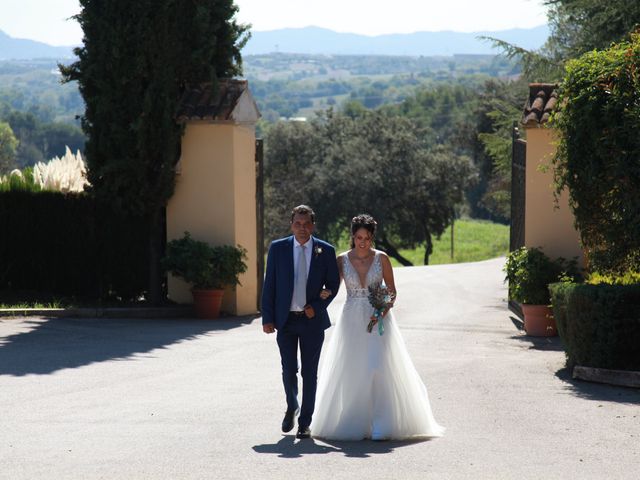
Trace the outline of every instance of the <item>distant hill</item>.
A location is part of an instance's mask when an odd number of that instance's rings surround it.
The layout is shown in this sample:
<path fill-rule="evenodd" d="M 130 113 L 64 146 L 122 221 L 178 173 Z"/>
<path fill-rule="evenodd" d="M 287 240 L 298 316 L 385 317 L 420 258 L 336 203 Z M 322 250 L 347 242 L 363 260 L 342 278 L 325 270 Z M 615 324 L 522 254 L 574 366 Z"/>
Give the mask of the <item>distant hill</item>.
<path fill-rule="evenodd" d="M 360 55 L 397 55 L 426 56 L 462 54 L 497 54 L 496 50 L 492 49 L 489 42 L 479 40 L 477 36 L 486 36 L 495 37 L 528 49 L 541 48 L 550 33 L 548 27 L 544 25 L 529 29 L 515 29 L 499 31 L 487 31 L 464 33 L 448 31 L 434 32 L 419 32 L 408 34 L 396 34 L 369 36 L 347 33 L 341 33 L 318 27 L 292 28 L 269 31 L 254 31 L 251 38 L 243 50 L 243 55 L 274 53 L 337 54 Z"/>
<path fill-rule="evenodd" d="M 408 34 L 394 34 L 375 36 L 369 36 L 347 33 L 340 33 L 327 29 L 316 27 L 292 28 L 267 31 L 254 31 L 251 38 L 243 50 L 243 55 L 265 54 L 278 52 L 285 53 L 351 55 L 391 55 L 432 56 L 462 54 L 496 54 L 490 43 L 479 40 L 477 36 L 489 36 L 498 38 L 528 49 L 540 48 L 549 35 L 549 28 L 545 25 L 529 29 L 518 29 L 464 33 L 448 31 L 434 32 L 419 32 Z M 73 57 L 73 46 L 57 47 L 31 40 L 13 38 L 0 30 L 0 60 L 45 58 L 62 59 Z"/>
<path fill-rule="evenodd" d="M 0 30 L 0 60 L 17 60 L 41 58 L 63 59 L 73 57 L 73 46 L 65 47 L 56 47 L 44 43 L 31 40 L 13 38 Z"/>

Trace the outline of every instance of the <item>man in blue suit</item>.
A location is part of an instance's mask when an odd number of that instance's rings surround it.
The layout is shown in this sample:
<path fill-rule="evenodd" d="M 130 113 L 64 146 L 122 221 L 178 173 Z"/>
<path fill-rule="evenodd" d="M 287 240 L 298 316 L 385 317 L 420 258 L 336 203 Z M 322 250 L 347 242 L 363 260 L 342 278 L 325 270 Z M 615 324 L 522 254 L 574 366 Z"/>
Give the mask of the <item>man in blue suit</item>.
<path fill-rule="evenodd" d="M 310 438 L 309 428 L 315 404 L 318 364 L 324 337 L 324 330 L 331 326 L 326 309 L 338 291 L 340 280 L 334 247 L 328 243 L 311 236 L 315 225 L 315 215 L 312 209 L 304 204 L 294 208 L 291 214 L 291 236 L 274 241 L 270 246 L 262 295 L 262 315 L 263 331 L 268 334 L 277 332 L 277 341 L 280 351 L 283 381 L 287 404 L 287 408 L 282 424 L 282 432 L 288 432 L 293 428 L 296 415 L 299 411 L 297 438 Z M 298 403 L 298 346 L 300 347 L 301 369 L 303 388 L 301 409 Z M 320 299 L 320 293 L 325 288 L 332 293 L 327 299 Z"/>

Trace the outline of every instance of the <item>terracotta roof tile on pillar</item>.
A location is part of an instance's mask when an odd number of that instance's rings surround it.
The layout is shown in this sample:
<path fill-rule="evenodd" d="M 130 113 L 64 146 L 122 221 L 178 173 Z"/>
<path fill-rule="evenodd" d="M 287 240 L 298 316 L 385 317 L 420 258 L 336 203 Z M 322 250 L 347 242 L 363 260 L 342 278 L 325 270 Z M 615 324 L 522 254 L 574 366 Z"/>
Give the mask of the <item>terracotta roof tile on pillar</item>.
<path fill-rule="evenodd" d="M 233 121 L 233 114 L 241 98 L 245 92 L 249 94 L 248 83 L 246 80 L 229 79 L 219 80 L 217 92 L 213 93 L 211 83 L 205 83 L 192 86 L 185 91 L 179 103 L 176 114 L 176 119 L 180 124 L 191 120 L 220 121 Z M 257 113 L 257 105 L 255 108 Z M 252 102 L 255 104 L 250 96 Z"/>
<path fill-rule="evenodd" d="M 521 122 L 526 126 L 540 126 L 548 121 L 552 112 L 555 108 L 557 104 L 557 84 L 535 83 L 529 84 L 529 96 L 526 102 Z"/>

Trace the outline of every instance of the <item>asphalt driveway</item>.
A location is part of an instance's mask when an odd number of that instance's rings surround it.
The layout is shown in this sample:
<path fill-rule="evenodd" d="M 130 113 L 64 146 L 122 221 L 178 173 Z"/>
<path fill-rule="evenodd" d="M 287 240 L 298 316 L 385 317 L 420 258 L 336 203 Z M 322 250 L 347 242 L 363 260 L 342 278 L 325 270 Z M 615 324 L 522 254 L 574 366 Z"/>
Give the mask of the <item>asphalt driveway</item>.
<path fill-rule="evenodd" d="M 477 263 L 396 269 L 399 295 L 395 312 L 410 353 L 429 390 L 435 417 L 448 429 L 444 438 L 420 442 L 343 442 L 301 441 L 278 431 L 284 407 L 275 337 L 262 334 L 259 317 L 206 321 L 187 319 L 60 319 L 34 318 L 0 319 L 0 479 L 38 479 L 361 479 L 635 479 L 640 461 L 640 391 L 574 381 L 564 367 L 564 356 L 558 339 L 534 339 L 524 336 L 506 305 L 501 269 L 504 258 Z M 343 290 L 330 309 L 335 319 L 345 296 Z"/>

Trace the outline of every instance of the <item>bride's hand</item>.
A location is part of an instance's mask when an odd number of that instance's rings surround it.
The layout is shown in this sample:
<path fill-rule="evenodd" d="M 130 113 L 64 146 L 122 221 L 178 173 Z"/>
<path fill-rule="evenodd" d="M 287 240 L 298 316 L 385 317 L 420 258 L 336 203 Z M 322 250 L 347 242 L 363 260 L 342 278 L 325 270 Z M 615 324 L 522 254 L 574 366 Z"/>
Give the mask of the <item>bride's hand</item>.
<path fill-rule="evenodd" d="M 320 295 L 319 295 L 322 300 L 326 300 L 328 298 L 332 295 L 332 291 L 327 289 L 323 289 L 320 293 Z"/>

